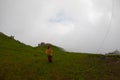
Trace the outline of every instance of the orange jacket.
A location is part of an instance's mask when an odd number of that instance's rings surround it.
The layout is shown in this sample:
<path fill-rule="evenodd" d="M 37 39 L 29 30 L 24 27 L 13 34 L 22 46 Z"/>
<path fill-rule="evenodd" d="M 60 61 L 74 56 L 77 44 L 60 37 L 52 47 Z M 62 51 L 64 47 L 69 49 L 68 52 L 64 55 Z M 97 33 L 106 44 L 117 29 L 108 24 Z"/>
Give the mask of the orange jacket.
<path fill-rule="evenodd" d="M 52 56 L 53 54 L 51 49 L 47 49 L 46 52 L 46 54 Z"/>

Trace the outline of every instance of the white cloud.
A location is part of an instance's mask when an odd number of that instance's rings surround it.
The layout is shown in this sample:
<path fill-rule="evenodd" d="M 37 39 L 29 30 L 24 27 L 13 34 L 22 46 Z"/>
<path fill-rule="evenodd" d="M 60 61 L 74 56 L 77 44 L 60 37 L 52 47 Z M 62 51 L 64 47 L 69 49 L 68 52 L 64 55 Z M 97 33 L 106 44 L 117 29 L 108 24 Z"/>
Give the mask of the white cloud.
<path fill-rule="evenodd" d="M 21 41 L 34 46 L 41 42 L 48 42 L 56 44 L 54 45 L 59 45 L 66 49 L 74 51 L 94 52 L 96 52 L 97 47 L 98 48 L 102 41 L 105 35 L 108 28 L 109 22 L 111 18 L 112 0 L 14 0 L 10 1 L 0 1 L 0 31 L 4 32 L 10 35 L 15 35 L 17 39 Z M 116 8 L 115 6 L 116 11 L 114 14 L 114 18 L 112 25 L 118 26 L 116 27 L 118 28 L 114 28 L 112 32 L 114 35 L 119 34 L 120 34 L 118 30 L 120 29 L 118 27 L 119 23 L 119 17 L 115 15 L 115 13 L 119 12 L 119 1 L 116 1 Z M 115 41 L 120 39 L 115 38 L 115 40 L 114 39 L 113 35 L 110 42 L 105 45 L 109 44 L 114 45 L 111 41 Z M 113 50 L 112 46 L 109 46 L 109 50 L 111 49 Z M 120 46 L 116 46 L 118 47 L 113 47 L 115 48 L 120 47 Z M 106 48 L 108 49 L 108 45 Z"/>

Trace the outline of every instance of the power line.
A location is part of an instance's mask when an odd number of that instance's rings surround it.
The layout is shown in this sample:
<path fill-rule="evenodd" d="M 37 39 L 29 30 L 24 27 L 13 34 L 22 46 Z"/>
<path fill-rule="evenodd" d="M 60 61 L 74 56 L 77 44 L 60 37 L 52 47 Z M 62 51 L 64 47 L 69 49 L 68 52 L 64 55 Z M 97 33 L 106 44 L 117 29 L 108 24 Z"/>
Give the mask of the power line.
<path fill-rule="evenodd" d="M 111 14 L 110 20 L 108 24 L 108 28 L 104 37 L 100 46 L 97 51 L 97 53 L 99 53 L 103 46 L 108 35 L 110 31 L 111 27 L 112 20 L 114 7 L 112 6 L 114 6 L 114 2 L 113 1 L 115 0 L 112 0 L 112 1 Z"/>

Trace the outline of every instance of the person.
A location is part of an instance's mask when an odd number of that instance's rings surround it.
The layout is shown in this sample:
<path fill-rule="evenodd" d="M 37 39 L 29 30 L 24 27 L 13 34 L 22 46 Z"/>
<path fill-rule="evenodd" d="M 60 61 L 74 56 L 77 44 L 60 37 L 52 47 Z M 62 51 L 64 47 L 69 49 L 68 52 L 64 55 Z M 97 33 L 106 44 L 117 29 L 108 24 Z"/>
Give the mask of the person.
<path fill-rule="evenodd" d="M 46 50 L 46 53 L 48 57 L 48 62 L 50 62 L 51 64 L 52 60 L 53 52 L 50 45 L 49 44 Z"/>

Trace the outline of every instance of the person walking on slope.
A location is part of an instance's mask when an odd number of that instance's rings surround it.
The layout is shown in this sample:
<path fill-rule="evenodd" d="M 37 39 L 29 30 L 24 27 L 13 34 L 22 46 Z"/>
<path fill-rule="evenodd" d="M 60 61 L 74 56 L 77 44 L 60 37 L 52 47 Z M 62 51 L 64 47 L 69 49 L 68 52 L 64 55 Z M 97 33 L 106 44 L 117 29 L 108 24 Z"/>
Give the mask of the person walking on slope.
<path fill-rule="evenodd" d="M 48 60 L 51 64 L 52 60 L 53 52 L 50 45 L 49 44 L 46 50 L 46 53 L 48 57 Z"/>

